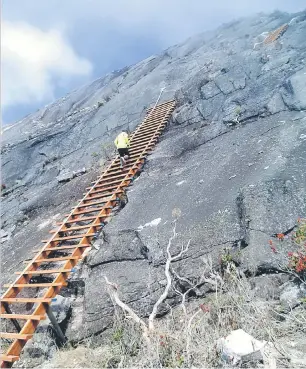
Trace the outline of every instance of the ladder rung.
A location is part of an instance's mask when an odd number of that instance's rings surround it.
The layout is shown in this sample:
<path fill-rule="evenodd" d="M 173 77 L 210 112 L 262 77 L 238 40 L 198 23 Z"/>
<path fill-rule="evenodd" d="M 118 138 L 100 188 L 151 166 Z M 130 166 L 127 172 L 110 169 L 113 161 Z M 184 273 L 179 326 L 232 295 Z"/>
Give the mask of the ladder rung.
<path fill-rule="evenodd" d="M 31 261 L 25 263 L 37 263 L 54 262 L 60 261 L 73 260 L 77 260 L 81 258 L 82 257 L 76 256 L 66 256 L 64 257 L 52 258 L 36 259 L 35 261 L 31 260 Z"/>
<path fill-rule="evenodd" d="M 98 184 L 103 181 L 107 180 L 109 181 L 110 179 L 123 178 L 125 177 L 127 173 L 126 173 L 121 170 L 117 172 L 108 172 L 110 171 L 105 172 L 105 174 L 102 178 L 92 184 L 98 183 L 96 184 Z"/>
<path fill-rule="evenodd" d="M 20 275 L 35 275 L 48 274 L 63 273 L 67 273 L 71 272 L 71 269 L 64 269 L 60 270 L 56 269 L 50 269 L 48 270 L 40 270 L 20 272 L 15 272 L 15 274 Z"/>
<path fill-rule="evenodd" d="M 90 247 L 92 245 L 88 244 L 83 244 L 81 245 L 77 244 L 75 245 L 65 245 L 57 247 L 52 247 L 44 249 L 36 249 L 32 250 L 34 254 L 35 253 L 39 253 L 38 252 L 42 253 L 46 251 L 55 251 L 68 248 L 86 247 Z"/>
<path fill-rule="evenodd" d="M 82 226 L 74 227 L 67 228 L 64 232 L 67 232 L 76 231 L 89 228 L 94 227 L 101 227 L 101 223 L 99 224 L 94 224 L 96 225 L 91 224 Z"/>
<path fill-rule="evenodd" d="M 93 187 L 96 188 L 100 188 L 104 186 L 103 190 L 106 191 L 107 191 L 118 188 L 118 185 L 111 186 L 109 187 L 105 187 L 105 185 L 97 185 Z M 88 187 L 88 188 L 85 189 L 88 190 L 92 189 L 92 187 Z"/>
<path fill-rule="evenodd" d="M 158 128 L 158 127 L 163 121 L 166 116 L 162 116 L 164 117 L 162 119 L 158 118 L 154 118 L 150 120 L 150 119 L 143 124 L 137 133 L 142 131 L 148 128 L 149 127 L 153 127 Z"/>
<path fill-rule="evenodd" d="M 88 201 L 94 199 L 103 199 L 101 198 L 105 199 L 106 202 L 110 201 L 114 201 L 117 199 L 115 198 L 112 199 L 113 196 L 97 195 L 99 196 L 95 196 L 87 197 L 86 198 L 79 200 L 82 201 Z"/>
<path fill-rule="evenodd" d="M 99 183 L 100 182 L 104 180 L 105 180 L 105 175 L 109 173 L 108 172 L 107 170 L 102 177 L 98 180 L 91 182 L 93 184 Z M 113 179 L 118 178 L 124 177 L 126 175 L 123 173 L 119 174 L 121 175 L 116 176 L 112 176 Z"/>
<path fill-rule="evenodd" d="M 140 143 L 144 143 L 148 144 L 149 143 L 151 139 L 155 139 L 159 137 L 161 133 L 161 129 L 159 130 L 153 129 L 153 133 L 152 130 L 148 132 L 138 132 L 133 139 L 132 143 L 134 145 Z"/>
<path fill-rule="evenodd" d="M 95 212 L 101 212 L 102 210 L 111 209 L 110 207 L 107 207 L 103 206 L 105 207 L 94 208 L 86 210 L 75 212 L 74 211 L 73 215 L 77 215 L 88 214 Z M 106 213 L 105 215 L 107 215 Z"/>
<path fill-rule="evenodd" d="M 100 201 L 85 203 L 81 203 L 83 204 L 78 205 L 75 207 L 73 207 L 73 209 L 77 209 L 91 206 L 95 205 L 102 204 L 104 203 L 105 205 L 108 201 L 109 203 L 109 200 L 100 200 Z M 114 200 L 110 200 L 112 201 L 116 201 L 115 198 Z"/>
<path fill-rule="evenodd" d="M 123 177 L 124 178 L 113 180 L 115 181 L 109 181 L 113 178 L 104 179 L 100 180 L 96 185 L 95 187 L 99 185 L 103 184 L 103 183 L 108 185 L 123 182 L 121 181 L 125 178 Z"/>
<path fill-rule="evenodd" d="M 155 116 L 152 116 L 147 119 L 141 126 L 140 131 L 150 126 L 156 127 L 160 126 L 159 125 L 164 119 L 167 115 L 166 116 L 165 112 L 161 112 L 161 113 Z"/>
<path fill-rule="evenodd" d="M 71 219 L 65 222 L 65 223 L 70 224 L 86 221 L 93 220 L 97 219 L 98 217 L 99 216 L 90 216 L 88 217 L 87 217 Z M 106 218 L 108 216 L 106 215 L 104 216 L 99 217 L 100 219 Z"/>
<path fill-rule="evenodd" d="M 19 360 L 19 356 L 11 355 L 5 355 L 1 354 L 0 357 L 0 361 L 9 362 L 14 362 L 18 360 Z"/>
<path fill-rule="evenodd" d="M 152 144 L 151 143 L 148 147 L 148 144 L 144 144 L 144 145 L 139 146 L 141 147 L 137 147 L 131 151 L 134 153 L 139 153 L 143 151 L 144 149 L 149 150 L 145 152 L 149 152 L 153 150 L 154 149 L 154 145 Z"/>
<path fill-rule="evenodd" d="M 0 318 L 11 319 L 29 320 L 37 320 L 35 321 L 45 320 L 46 318 L 45 316 L 35 315 L 31 315 L 13 314 L 2 314 L 1 313 Z"/>
<path fill-rule="evenodd" d="M 0 337 L 3 338 L 15 340 L 14 339 L 26 340 L 30 339 L 33 335 L 34 334 L 24 334 L 16 333 L 0 332 Z"/>
<path fill-rule="evenodd" d="M 89 244 L 77 244 L 75 245 L 66 245 L 57 247 L 49 248 L 44 249 L 43 252 L 46 251 L 50 252 L 51 251 L 66 250 L 76 248 L 82 248 L 91 247 L 91 245 Z"/>
<path fill-rule="evenodd" d="M 156 139 L 160 136 L 156 134 L 152 135 L 144 139 L 142 136 L 142 139 L 137 142 L 138 140 L 136 140 L 131 144 L 131 148 L 129 150 L 130 153 L 141 148 L 144 148 L 149 145 L 149 147 L 154 147 L 155 145 L 155 143 L 154 142 L 150 142 L 152 138 Z"/>
<path fill-rule="evenodd" d="M 131 160 L 130 159 L 130 163 L 124 166 L 126 167 L 123 168 L 127 169 L 131 169 L 135 164 L 138 160 L 141 160 L 145 159 L 147 155 L 146 154 L 142 154 L 137 157 L 131 162 Z M 117 170 L 120 166 L 120 164 L 119 160 L 116 160 L 116 162 L 113 167 L 113 170 Z"/>
<path fill-rule="evenodd" d="M 52 240 L 56 242 L 58 241 L 69 240 L 78 239 L 86 237 L 92 237 L 96 234 L 94 233 L 90 233 L 88 234 L 81 234 L 69 236 L 61 237 L 59 237 Z"/>
<path fill-rule="evenodd" d="M 50 303 L 52 300 L 52 298 L 1 298 L 1 302 L 14 303 Z"/>
<path fill-rule="evenodd" d="M 156 114 L 149 116 L 146 120 L 141 126 L 141 130 L 142 129 L 148 126 L 153 125 L 157 126 L 158 127 L 161 122 L 169 116 L 170 116 L 170 113 L 166 113 L 168 112 L 166 110 L 162 111 L 162 109 L 159 114 L 156 115 Z"/>
<path fill-rule="evenodd" d="M 53 287 L 57 287 L 66 286 L 69 284 L 66 282 L 62 282 L 64 283 L 39 283 L 21 284 L 16 284 L 12 285 L 10 284 L 6 284 L 2 287 L 7 288 L 11 288 L 9 287 L 16 288 L 38 288 Z"/>
<path fill-rule="evenodd" d="M 94 190 L 92 189 L 91 191 L 85 194 L 85 195 L 90 196 L 90 195 L 99 193 L 102 194 L 106 191 L 104 190 Z M 124 190 L 120 189 L 121 190 L 117 190 L 112 193 L 113 194 L 117 194 L 126 192 Z M 110 193 L 106 193 L 108 194 L 104 194 L 104 196 L 108 196 L 112 194 Z"/>
<path fill-rule="evenodd" d="M 107 184 L 96 185 L 95 187 L 96 189 L 101 188 L 99 189 L 107 190 L 111 189 L 116 188 L 121 184 L 119 183 L 127 182 L 131 182 L 132 180 L 132 175 L 131 177 L 121 180 L 118 183 L 118 185 L 111 186 L 109 187 L 104 187 L 110 184 L 106 183 Z M 126 184 L 122 185 L 125 186 L 125 185 Z M 121 185 L 120 187 L 122 187 Z"/>
<path fill-rule="evenodd" d="M 135 137 L 132 142 L 135 144 L 135 142 L 140 142 L 138 141 L 139 139 L 141 143 L 143 139 L 144 141 L 144 138 L 148 138 L 151 134 L 152 138 L 153 136 L 158 134 L 160 135 L 163 129 L 165 124 L 161 124 L 163 125 L 159 128 L 155 127 L 151 127 L 147 128 L 144 130 L 138 132 L 135 136 Z M 138 135 L 139 137 L 139 138 L 137 137 Z"/>
<path fill-rule="evenodd" d="M 127 174 L 129 170 L 130 169 L 132 168 L 137 160 L 135 160 L 135 161 L 131 163 L 131 162 L 126 165 L 125 164 L 124 170 L 120 169 L 119 171 L 118 168 L 121 165 L 117 162 L 119 161 L 114 162 L 114 163 L 110 169 L 108 171 L 109 175 L 121 173 L 123 173 Z"/>

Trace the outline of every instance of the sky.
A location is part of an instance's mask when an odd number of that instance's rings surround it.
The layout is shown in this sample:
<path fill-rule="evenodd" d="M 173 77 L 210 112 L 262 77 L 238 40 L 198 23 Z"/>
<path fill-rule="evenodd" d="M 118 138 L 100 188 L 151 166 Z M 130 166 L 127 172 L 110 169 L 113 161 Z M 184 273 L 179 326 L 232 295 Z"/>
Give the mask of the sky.
<path fill-rule="evenodd" d="M 277 9 L 289 12 L 301 11 L 306 8 L 305 0 L 214 0 L 77 0 L 2 0 L 1 49 L 1 111 L 3 124 L 11 123 L 55 100 L 72 90 L 112 71 L 135 63 L 181 41 L 193 35 L 216 27 L 237 18 L 254 14 L 261 11 L 271 12 Z"/>

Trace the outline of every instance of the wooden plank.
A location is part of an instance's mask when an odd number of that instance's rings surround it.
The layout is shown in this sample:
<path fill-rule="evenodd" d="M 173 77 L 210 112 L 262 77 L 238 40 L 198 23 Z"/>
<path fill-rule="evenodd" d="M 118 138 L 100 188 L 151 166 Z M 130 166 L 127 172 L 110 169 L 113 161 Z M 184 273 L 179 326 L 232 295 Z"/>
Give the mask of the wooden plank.
<path fill-rule="evenodd" d="M 141 127 L 141 129 L 136 133 L 135 134 L 131 140 L 131 144 L 132 142 L 132 140 L 135 139 L 136 136 L 149 132 L 157 132 L 163 129 L 164 128 L 160 126 L 166 126 L 167 122 L 166 121 L 166 117 L 162 117 L 155 122 L 157 123 L 148 124 L 145 126 Z"/>
<path fill-rule="evenodd" d="M 105 207 L 93 208 L 86 210 L 74 212 L 73 215 L 79 215 L 91 213 L 96 212 L 101 212 L 103 210 L 110 209 L 112 208 L 108 207 L 107 208 L 104 206 Z"/>
<path fill-rule="evenodd" d="M 133 166 L 132 163 L 125 166 L 125 170 L 118 170 L 118 166 L 117 164 L 113 164 L 113 165 L 109 170 L 108 169 L 107 176 L 103 178 L 108 178 L 109 176 L 111 179 L 114 174 L 119 174 L 119 173 L 123 175 L 123 179 L 128 172 L 128 169 L 126 168 L 129 168 Z M 90 187 L 87 188 L 94 188 L 94 186 Z M 85 192 L 84 195 L 86 194 Z"/>
<path fill-rule="evenodd" d="M 146 143 L 146 144 L 150 143 L 151 140 L 156 138 L 156 137 L 160 136 L 160 132 L 158 131 L 156 131 L 153 135 L 152 132 L 150 132 L 146 134 L 145 133 L 143 134 L 140 133 L 138 138 L 138 133 L 134 140 L 132 144 L 134 145 L 138 143 Z"/>
<path fill-rule="evenodd" d="M 90 201 L 94 199 L 105 199 L 106 201 L 107 202 L 112 201 L 116 201 L 118 197 L 119 194 L 114 194 L 113 192 L 112 196 L 109 196 L 109 194 L 103 194 L 103 193 L 96 195 L 92 196 L 92 194 L 88 192 L 87 192 L 84 197 L 82 201 L 81 199 L 80 202 L 83 201 Z"/>
<path fill-rule="evenodd" d="M 12 285 L 10 284 L 6 284 L 2 287 L 8 288 L 12 287 L 13 288 L 39 288 L 54 287 L 68 286 L 68 283 L 31 283 L 29 284 L 16 284 Z"/>
<path fill-rule="evenodd" d="M 148 108 L 147 110 L 147 114 L 149 114 L 152 110 L 157 111 L 155 110 L 163 109 L 163 108 L 176 103 L 176 100 L 174 99 L 170 100 L 169 100 L 159 104 L 155 107 Z"/>
<path fill-rule="evenodd" d="M 144 142 L 139 144 L 140 145 L 136 145 L 133 147 L 131 146 L 130 150 L 129 148 L 129 153 L 133 153 L 138 150 L 142 148 L 145 148 L 148 144 L 151 150 L 155 145 L 154 142 L 150 143 L 151 139 L 149 139 L 148 142 Z"/>
<path fill-rule="evenodd" d="M 50 303 L 52 300 L 52 298 L 1 298 L 1 300 L 0 302 L 15 303 Z"/>
<path fill-rule="evenodd" d="M 50 258 L 38 259 L 28 262 L 31 263 L 37 263 L 54 262 L 70 260 L 77 260 L 80 258 L 76 256 L 64 256 L 66 257 Z"/>
<path fill-rule="evenodd" d="M 154 148 L 152 147 L 151 148 L 147 148 L 146 147 L 145 152 L 148 153 L 152 152 Z M 141 147 L 138 151 L 134 151 L 137 153 L 141 153 L 145 150 L 142 148 Z"/>
<path fill-rule="evenodd" d="M 109 185 L 109 183 L 98 185 L 95 186 L 95 189 L 99 189 L 99 188 L 103 189 L 101 188 L 108 189 L 117 188 L 120 184 L 124 182 L 131 181 L 132 179 L 132 175 L 128 178 L 124 179 L 117 182 L 118 183 L 117 185 L 113 185 L 108 187 L 105 187 Z M 115 201 L 114 199 L 113 201 Z"/>
<path fill-rule="evenodd" d="M 153 140 L 160 136 L 164 128 L 163 127 L 158 130 L 157 130 L 150 132 L 141 134 L 141 132 L 139 135 L 135 136 L 133 143 L 131 145 L 135 146 L 135 148 L 143 144 L 149 144 L 153 146 L 155 145 L 154 141 Z"/>
<path fill-rule="evenodd" d="M 120 169 L 119 171 L 118 169 L 120 166 L 120 164 L 117 159 L 112 166 L 113 167 L 109 169 L 109 174 L 114 173 L 120 173 L 125 172 Z M 142 157 L 140 157 L 138 158 L 133 160 L 128 163 L 125 167 L 126 172 L 128 172 L 127 168 L 128 169 L 129 169 L 134 166 L 135 162 L 138 162 L 136 161 Z"/>
<path fill-rule="evenodd" d="M 104 175 L 103 177 L 100 177 L 102 178 L 92 182 L 90 183 L 94 184 L 92 185 L 97 184 L 105 179 Z M 120 179 L 118 178 L 124 178 L 125 174 L 121 172 L 122 173 L 117 176 L 113 176 L 113 179 L 118 179 L 116 178 Z M 105 174 L 108 173 L 106 170 Z"/>
<path fill-rule="evenodd" d="M 149 128 L 155 129 L 158 128 L 160 123 L 165 122 L 162 124 L 168 124 L 165 121 L 168 115 L 164 114 L 160 116 L 162 117 L 158 117 L 147 122 L 141 128 L 139 132 L 141 132 L 147 130 Z"/>
<path fill-rule="evenodd" d="M 84 198 L 79 200 L 79 202 L 84 201 L 89 201 L 93 199 L 105 199 L 106 202 L 110 201 L 114 201 L 117 199 L 113 197 L 113 194 L 112 196 L 106 195 L 98 195 L 96 196 L 92 196 L 86 197 Z M 124 175 L 125 177 L 125 174 Z"/>
<path fill-rule="evenodd" d="M 94 233 L 84 234 L 84 233 L 82 234 L 67 236 L 59 237 L 54 239 L 54 241 L 60 241 L 58 242 L 65 240 L 69 240 L 80 239 L 86 237 L 92 237 L 96 234 Z"/>
<path fill-rule="evenodd" d="M 100 227 L 102 226 L 101 222 L 100 224 L 94 224 L 96 225 L 91 224 L 82 226 L 71 227 L 66 229 L 65 232 L 77 231 L 80 230 L 89 228 L 94 227 Z M 96 218 L 97 217 L 93 218 L 96 219 Z"/>
<path fill-rule="evenodd" d="M 107 185 L 98 185 L 94 187 L 97 189 L 103 189 L 105 191 L 110 191 L 110 190 L 118 188 L 120 186 L 120 182 L 118 185 L 108 186 L 110 187 L 104 187 Z M 125 179 L 127 180 L 123 179 L 125 180 L 121 181 L 122 184 L 122 182 L 131 181 L 131 179 Z M 90 189 L 89 187 L 88 189 Z"/>
<path fill-rule="evenodd" d="M 74 208 L 76 209 L 83 208 L 96 205 L 101 204 L 105 204 L 109 202 L 109 200 L 100 200 L 98 201 L 86 203 L 83 203 L 78 205 L 75 207 Z M 115 198 L 114 200 L 110 200 L 112 201 L 116 201 Z M 87 200 L 88 202 L 88 199 Z"/>
<path fill-rule="evenodd" d="M 18 361 L 19 360 L 19 356 L 13 355 L 5 355 L 1 354 L 0 357 L 0 361 L 9 362 L 11 363 L 12 362 Z"/>
<path fill-rule="evenodd" d="M 56 247 L 43 249 L 45 250 L 43 251 L 50 251 L 65 250 L 77 248 L 84 248 L 91 247 L 91 245 L 89 244 L 78 244 L 74 245 L 68 245 Z"/>
<path fill-rule="evenodd" d="M 151 152 L 154 148 L 155 145 L 154 145 L 150 143 L 146 143 L 142 145 L 137 148 L 136 148 L 133 150 L 133 154 L 138 154 L 143 151 L 147 153 Z M 158 139 L 157 137 L 153 140 L 157 140 Z"/>
<path fill-rule="evenodd" d="M 158 119 L 160 119 L 167 115 L 169 109 L 165 107 L 165 108 L 159 110 L 155 110 L 146 116 L 144 120 L 143 124 L 147 124 L 145 123 L 154 121 L 153 122 Z"/>
<path fill-rule="evenodd" d="M 31 338 L 34 335 L 32 334 L 24 334 L 16 333 L 0 332 L 0 336 L 1 338 L 12 339 L 12 340 L 15 339 L 27 340 Z"/>
<path fill-rule="evenodd" d="M 49 251 L 54 251 L 69 248 L 85 247 L 89 247 L 92 245 L 88 244 L 77 244 L 75 245 L 64 245 L 57 247 L 58 246 L 53 247 L 49 247 L 44 249 L 39 249 L 33 250 L 32 249 L 33 253 L 38 253 L 38 252 L 42 253 L 46 251 L 51 252 Z"/>
<path fill-rule="evenodd" d="M 50 274 L 63 273 L 67 273 L 71 272 L 71 269 L 64 269 L 60 270 L 56 269 L 49 269 L 45 270 L 41 270 L 37 271 L 38 270 L 33 271 L 17 272 L 15 272 L 15 274 L 20 275 L 33 275 Z"/>
<path fill-rule="evenodd" d="M 46 318 L 45 316 L 35 315 L 31 315 L 13 314 L 0 314 L 0 318 L 7 319 L 12 319 L 29 320 L 36 320 L 40 321 L 41 320 L 45 320 Z"/>
<path fill-rule="evenodd" d="M 165 102 L 159 104 L 155 107 L 152 107 L 147 109 L 147 114 L 150 114 L 154 109 L 154 112 L 165 108 L 166 107 L 171 106 L 171 105 L 176 103 L 176 100 L 172 99 L 174 100 L 169 100 Z"/>
<path fill-rule="evenodd" d="M 141 127 L 139 131 L 141 131 L 149 127 L 158 127 L 159 123 L 165 120 L 169 121 L 168 120 L 171 114 L 164 113 L 162 114 L 158 117 L 154 117 L 150 120 L 147 120 Z"/>
<path fill-rule="evenodd" d="M 95 188 L 99 187 L 99 186 L 107 184 L 108 185 L 122 182 L 122 180 L 126 177 L 122 177 L 124 178 L 113 180 L 115 181 L 111 181 L 112 178 L 106 179 L 104 179 L 100 181 L 97 184 L 96 182 Z"/>
<path fill-rule="evenodd" d="M 67 224 L 71 224 L 85 221 L 94 220 L 98 218 L 98 216 L 88 216 L 90 217 L 86 217 L 80 218 L 80 217 L 73 219 L 68 220 L 64 223 Z M 99 217 L 100 219 L 105 218 L 108 216 L 106 215 L 104 216 Z"/>
<path fill-rule="evenodd" d="M 131 143 L 130 146 L 131 149 L 136 149 L 146 144 L 149 144 L 151 140 L 151 139 L 160 134 L 157 132 L 154 133 L 152 134 L 153 133 L 143 134 L 144 135 L 139 134 L 135 135 L 135 137 Z M 153 143 L 152 144 L 153 146 Z"/>

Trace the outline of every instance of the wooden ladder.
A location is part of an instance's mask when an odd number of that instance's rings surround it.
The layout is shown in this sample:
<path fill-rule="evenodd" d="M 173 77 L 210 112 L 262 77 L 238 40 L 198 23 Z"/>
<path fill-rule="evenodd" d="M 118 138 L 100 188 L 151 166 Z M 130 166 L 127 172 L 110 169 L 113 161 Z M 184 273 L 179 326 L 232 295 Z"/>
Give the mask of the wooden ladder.
<path fill-rule="evenodd" d="M 16 332 L 0 332 L 0 338 L 11 341 L 6 353 L 1 355 L 1 368 L 11 367 L 19 358 L 22 350 L 27 341 L 31 339 L 40 321 L 46 319 L 47 314 L 56 329 L 60 329 L 53 317 L 50 307 L 51 303 L 62 287 L 67 285 L 67 280 L 76 265 L 84 256 L 85 251 L 90 248 L 92 240 L 107 222 L 120 200 L 120 196 L 133 181 L 136 174 L 141 171 L 146 157 L 153 149 L 169 120 L 175 107 L 175 101 L 171 100 L 149 109 L 145 118 L 131 136 L 130 157 L 124 169 L 120 169 L 120 160 L 117 156 L 100 177 L 92 184 L 79 202 L 59 225 L 57 229 L 50 231 L 52 235 L 50 239 L 41 241 L 46 245 L 41 249 L 35 251 L 36 255 L 32 260 L 28 261 L 24 271 L 15 273 L 19 275 L 12 284 L 4 285 L 7 289 L 1 298 L 1 319 L 10 320 L 15 328 Z M 31 314 L 17 314 L 13 313 L 12 305 L 32 303 L 34 307 Z M 21 292 L 26 295 L 30 288 L 44 289 L 42 296 L 34 298 L 18 297 Z M 43 283 L 33 283 L 32 276 L 48 275 L 53 278 L 53 282 Z M 54 263 L 61 263 L 61 267 L 54 268 Z"/>
<path fill-rule="evenodd" d="M 284 24 L 275 30 L 269 33 L 269 35 L 265 38 L 264 43 L 265 44 L 269 44 L 274 42 L 275 41 L 285 33 L 288 27 L 288 24 Z"/>

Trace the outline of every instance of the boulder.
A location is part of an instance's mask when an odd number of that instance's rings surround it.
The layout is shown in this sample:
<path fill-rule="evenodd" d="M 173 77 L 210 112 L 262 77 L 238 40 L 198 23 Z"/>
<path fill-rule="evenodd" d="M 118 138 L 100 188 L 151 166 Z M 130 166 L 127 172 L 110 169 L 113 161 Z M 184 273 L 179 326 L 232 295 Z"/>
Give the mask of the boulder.
<path fill-rule="evenodd" d="M 263 360 L 263 356 L 262 352 L 264 348 L 267 343 L 266 341 L 260 341 L 256 339 L 241 329 L 233 331 L 225 338 L 218 339 L 217 346 L 221 354 L 221 360 L 226 363 L 235 366 L 239 364 L 243 364 L 248 363 L 248 365 L 253 365 Z"/>
<path fill-rule="evenodd" d="M 285 103 L 290 109 L 295 110 L 306 110 L 306 66 L 304 68 L 293 74 L 283 85 L 282 93 L 283 99 Z"/>
<path fill-rule="evenodd" d="M 61 171 L 59 175 L 56 177 L 58 182 L 60 183 L 67 182 L 73 179 L 75 175 L 73 174 L 75 173 L 68 171 L 70 170 L 64 170 L 62 171 Z"/>
<path fill-rule="evenodd" d="M 214 81 L 210 81 L 212 82 L 209 82 L 202 87 L 201 90 L 204 99 L 208 99 L 213 97 L 221 93 L 221 91 L 220 89 Z"/>
<path fill-rule="evenodd" d="M 288 281 L 287 283 L 283 285 L 280 296 L 280 300 L 284 306 L 284 307 L 292 309 L 296 307 L 297 305 L 301 304 L 302 300 L 306 298 L 306 287 L 304 283 L 300 284 L 295 283 Z"/>

